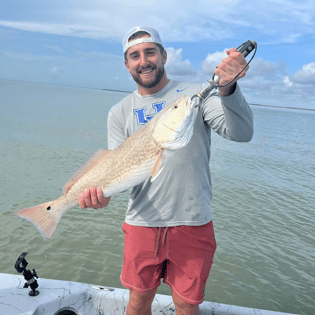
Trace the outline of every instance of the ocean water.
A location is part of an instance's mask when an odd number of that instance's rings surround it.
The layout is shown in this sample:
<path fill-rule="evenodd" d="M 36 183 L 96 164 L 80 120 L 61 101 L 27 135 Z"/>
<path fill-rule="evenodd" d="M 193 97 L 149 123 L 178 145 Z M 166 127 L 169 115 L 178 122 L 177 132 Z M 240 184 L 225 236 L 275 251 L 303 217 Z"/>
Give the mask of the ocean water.
<path fill-rule="evenodd" d="M 214 227 L 218 246 L 206 289 L 206 300 L 216 302 L 300 314 L 315 314 L 315 112 L 252 106 L 255 119 L 255 133 L 251 143 L 236 143 L 225 140 L 213 133 L 210 165 L 212 177 Z M 35 268 L 39 277 L 84 282 L 122 288 L 119 278 L 121 270 L 123 253 L 123 234 L 122 229 L 129 191 L 113 197 L 108 207 L 100 210 L 73 208 L 64 214 L 52 238 L 46 244 L 32 225 L 14 216 L 18 210 L 59 197 L 63 186 L 75 171 L 97 150 L 107 148 L 107 115 L 110 107 L 127 94 L 96 90 L 80 89 L 0 80 L 0 272 L 15 274 L 14 264 L 19 255 L 24 251 L 28 252 L 28 268 Z M 171 294 L 171 289 L 162 283 L 157 293 Z"/>

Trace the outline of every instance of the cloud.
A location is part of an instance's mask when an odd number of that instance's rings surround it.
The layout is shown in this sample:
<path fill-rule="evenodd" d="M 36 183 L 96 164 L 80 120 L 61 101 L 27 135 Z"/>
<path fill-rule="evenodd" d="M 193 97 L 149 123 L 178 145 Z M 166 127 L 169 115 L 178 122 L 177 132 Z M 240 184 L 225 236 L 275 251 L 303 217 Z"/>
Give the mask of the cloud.
<path fill-rule="evenodd" d="M 300 38 L 304 34 L 300 33 L 291 33 L 287 35 L 279 37 L 277 40 L 273 41 L 263 42 L 259 44 L 261 45 L 274 45 L 284 43 L 296 43 Z"/>
<path fill-rule="evenodd" d="M 218 66 L 220 64 L 223 59 L 227 57 L 226 50 L 228 49 L 226 49 L 222 52 L 216 52 L 212 54 L 208 54 L 205 60 L 201 63 L 202 67 L 202 72 L 206 75 L 210 75 L 212 76 L 217 65 Z"/>
<path fill-rule="evenodd" d="M 4 50 L 0 50 L 0 54 L 1 53 L 11 58 L 22 59 L 26 61 L 35 61 L 36 59 L 34 55 L 33 54 L 21 53 L 17 53 L 11 52 Z"/>
<path fill-rule="evenodd" d="M 193 82 L 204 82 L 211 78 L 216 66 L 226 57 L 226 50 L 215 51 L 224 42 L 231 44 L 240 43 L 249 38 L 257 40 L 258 45 L 265 45 L 254 59 L 245 77 L 239 81 L 243 91 L 248 95 L 278 101 L 289 97 L 293 98 L 294 93 L 308 97 L 314 94 L 314 50 L 309 46 L 303 50 L 315 33 L 314 2 L 309 0 L 301 0 L 298 4 L 291 0 L 261 0 L 257 10 L 257 3 L 244 0 L 197 0 L 193 2 L 186 0 L 168 0 L 106 1 L 96 0 L 58 1 L 58 6 L 52 6 L 48 2 L 36 0 L 28 2 L 17 0 L 20 10 L 3 10 L 0 23 L 0 38 L 10 39 L 0 52 L 2 58 L 14 68 L 18 77 L 24 68 L 28 70 L 26 76 L 33 80 L 38 78 L 39 65 L 41 65 L 42 76 L 58 76 L 59 80 L 75 80 L 97 86 L 107 86 L 113 84 L 112 76 L 121 78 L 128 77 L 121 57 L 100 52 L 103 39 L 109 45 L 113 44 L 106 52 L 118 53 L 118 44 L 127 30 L 140 23 L 157 27 L 168 53 L 167 72 L 171 78 Z M 19 30 L 40 33 L 61 35 L 61 37 L 40 36 L 49 43 L 42 52 L 32 41 L 36 37 L 31 34 L 23 34 Z M 276 54 L 281 52 L 273 45 L 284 43 L 289 52 L 284 55 L 286 62 L 279 60 Z M 172 42 L 191 44 L 191 53 L 195 46 L 194 57 L 185 56 L 185 51 Z M 72 40 L 63 36 L 94 39 L 100 42 L 77 40 Z M 296 48 L 301 48 L 305 58 L 296 59 Z M 28 42 L 20 39 L 24 35 L 28 36 Z M 287 73 L 287 69 L 294 68 L 295 73 Z M 120 84 L 130 84 L 122 79 Z M 217 52 L 207 55 L 208 51 Z M 43 41 L 39 45 L 43 50 Z M 98 72 L 102 72 L 102 76 L 98 77 Z M 73 47 L 80 47 L 77 52 Z M 19 41 L 15 46 L 14 40 Z"/>
<path fill-rule="evenodd" d="M 0 28 L 0 37 L 11 38 L 17 38 L 17 31 L 13 29 L 8 29 Z"/>
<path fill-rule="evenodd" d="M 293 84 L 289 79 L 287 75 L 283 80 L 283 82 L 286 86 L 291 87 L 292 87 Z"/>
<path fill-rule="evenodd" d="M 96 52 L 94 51 L 90 52 L 86 52 L 77 50 L 75 53 L 76 56 L 81 59 L 88 60 L 107 61 L 110 59 L 112 63 L 114 60 L 116 61 L 122 64 L 123 64 L 123 56 L 119 56 L 111 54 L 100 52 Z"/>
<path fill-rule="evenodd" d="M 50 72 L 53 74 L 58 74 L 61 69 L 62 68 L 60 68 L 56 66 L 54 66 L 51 70 Z"/>
<path fill-rule="evenodd" d="M 250 78 L 246 75 L 244 79 L 240 80 L 240 85 L 243 91 L 250 99 L 252 103 L 268 104 L 284 106 L 311 108 L 315 106 L 315 62 L 303 65 L 301 69 L 290 75 L 289 74 L 283 75 L 285 65 L 282 60 L 275 64 L 269 62 L 263 61 L 262 66 L 257 68 L 256 70 L 261 69 L 263 72 L 255 71 Z"/>
<path fill-rule="evenodd" d="M 285 76 L 284 81 L 284 82 L 287 86 L 292 87 L 294 83 L 294 85 L 313 85 L 314 88 L 315 86 L 315 62 L 313 62 L 302 66 L 302 69 L 291 75 Z"/>
<path fill-rule="evenodd" d="M 65 51 L 61 48 L 57 46 L 51 45 L 43 45 L 43 47 L 47 48 L 56 52 L 60 52 L 61 53 Z"/>
<path fill-rule="evenodd" d="M 82 0 L 74 2 L 66 0 L 58 3 L 58 10 L 51 9 L 45 2 L 38 6 L 38 1 L 26 2 L 20 2 L 20 10 L 16 12 L 14 20 L 0 20 L 0 25 L 7 27 L 34 32 L 98 39 L 109 39 L 120 40 L 128 29 L 140 23 L 149 25 L 158 28 L 164 41 L 176 41 L 199 42 L 205 40 L 217 40 L 237 38 L 240 31 L 243 35 L 256 33 L 268 35 L 270 40 L 264 44 L 272 44 L 281 42 L 294 43 L 306 33 L 314 34 L 313 5 L 312 1 L 301 0 L 298 5 L 292 1 L 286 0 L 277 1 L 271 0 L 261 0 L 257 11 L 257 3 L 244 0 L 198 0 L 194 1 L 176 0 L 172 1 L 164 0 L 140 0 L 127 2 L 123 0 L 109 1 L 91 0 L 87 2 Z M 22 14 L 25 10 L 28 14 Z"/>
<path fill-rule="evenodd" d="M 292 75 L 288 75 L 284 59 L 277 62 L 266 60 L 260 57 L 256 57 L 251 63 L 245 77 L 238 81 L 244 94 L 250 99 L 252 103 L 269 104 L 287 106 L 291 104 L 299 103 L 295 107 L 301 106 L 301 95 L 307 95 L 308 102 L 306 106 L 312 106 L 308 104 L 314 104 L 315 88 L 314 90 L 315 80 L 315 62 L 310 63 L 302 66 L 302 68 Z M 205 60 L 201 64 L 201 71 L 192 75 L 186 75 L 187 79 L 198 78 L 199 82 L 205 82 L 208 77 L 212 76 L 216 66 L 226 57 L 226 48 L 222 52 L 218 51 L 212 54 L 208 54 Z M 180 49 L 176 51 L 172 48 L 173 57 L 177 62 L 181 62 L 181 66 L 179 74 L 185 73 L 189 74 L 191 64 L 189 60 L 182 61 L 182 54 L 184 52 Z M 172 74 L 176 76 L 177 67 L 174 67 Z M 186 67 L 186 71 L 182 68 Z"/>
<path fill-rule="evenodd" d="M 259 57 L 255 57 L 255 58 L 250 64 L 245 78 L 247 79 L 251 79 L 254 77 L 265 77 L 274 80 L 277 78 L 285 76 L 287 74 L 286 65 L 284 61 L 285 60 L 281 60 L 276 63 L 268 60 L 265 60 Z"/>
<path fill-rule="evenodd" d="M 62 85 L 74 86 L 94 88 L 103 88 L 125 90 L 134 90 L 135 84 L 127 80 L 129 74 L 124 65 L 122 57 L 108 56 L 107 59 L 98 60 L 95 62 L 91 62 L 91 59 L 85 59 L 74 54 L 68 55 L 59 54 L 53 57 L 37 54 L 33 56 L 30 54 L 21 55 L 16 53 L 9 53 L 0 49 L 1 71 L 0 77 L 18 80 L 48 84 L 57 82 Z M 114 76 L 120 78 L 119 80 L 113 80 Z M 90 54 L 95 57 L 95 54 Z M 122 62 L 117 62 L 118 59 Z M 31 61 L 27 60 L 31 58 Z"/>
<path fill-rule="evenodd" d="M 286 65 L 284 59 L 277 62 L 273 62 L 257 56 L 251 63 L 245 77 L 238 81 L 242 91 L 248 102 L 252 103 L 279 106 L 287 106 L 311 108 L 315 106 L 315 91 L 314 87 L 315 81 L 315 62 L 304 65 L 302 68 L 292 75 L 288 75 Z M 226 48 L 222 52 L 218 51 L 212 54 L 208 54 L 205 60 L 201 62 L 201 71 L 194 70 L 191 62 L 183 57 L 184 53 L 183 49 L 167 48 L 169 67 L 166 66 L 166 70 L 171 78 L 184 81 L 205 83 L 207 79 L 211 79 L 216 66 L 226 57 Z"/>
<path fill-rule="evenodd" d="M 22 22 L 4 21 L 0 21 L 0 25 L 3 26 L 22 30 L 26 31 L 60 35 L 86 38 L 99 39 L 110 38 L 111 36 L 100 27 L 93 27 L 87 24 L 66 24 L 31 22 Z"/>
<path fill-rule="evenodd" d="M 167 47 L 169 48 L 166 48 L 167 54 L 167 62 L 165 67 L 167 72 L 170 76 L 171 77 L 176 77 L 178 80 L 180 77 L 185 78 L 196 77 L 199 73 L 192 67 L 191 63 L 188 59 L 184 60 L 182 60 L 182 53 L 183 49 L 181 48 L 177 50 L 171 47 Z"/>
<path fill-rule="evenodd" d="M 210 54 L 208 54 L 205 60 L 201 62 L 201 69 L 199 72 L 192 67 L 191 61 L 187 59 L 183 60 L 183 49 L 175 49 L 171 47 L 170 48 L 166 48 L 168 55 L 167 63 L 165 68 L 170 78 L 186 81 L 205 83 L 207 79 L 211 79 L 217 65 L 219 65 L 223 59 L 227 57 L 226 51 L 229 48 Z M 266 91 L 270 91 L 274 90 L 276 86 L 281 86 L 285 87 L 283 80 L 287 73 L 285 61 L 272 62 L 259 57 L 256 57 L 251 63 L 245 77 L 240 81 L 242 86 L 249 91 L 253 91 L 263 89 Z"/>
<path fill-rule="evenodd" d="M 172 78 L 180 80 L 195 82 L 206 82 L 207 79 L 211 79 L 217 65 L 219 65 L 223 59 L 227 57 L 226 51 L 229 48 L 210 54 L 208 54 L 205 60 L 201 62 L 201 69 L 199 72 L 192 67 L 191 61 L 187 59 L 183 60 L 183 49 L 175 49 L 171 47 L 170 48 L 166 48 L 168 55 L 167 63 L 165 67 L 168 75 Z M 259 57 L 256 57 L 250 64 L 245 77 L 240 81 L 243 87 L 249 90 L 263 89 L 267 91 L 271 91 L 277 86 L 284 86 L 283 78 L 287 75 L 286 65 L 284 61 L 272 62 Z"/>
<path fill-rule="evenodd" d="M 259 57 L 255 57 L 249 65 L 249 69 L 246 74 L 244 80 L 250 80 L 255 77 L 268 77 L 274 80 L 276 76 L 282 76 L 287 75 L 285 62 L 282 60 L 276 63 L 268 60 L 265 60 Z M 205 60 L 201 63 L 202 69 L 203 74 L 208 75 L 212 75 L 216 68 L 221 62 L 225 58 L 227 57 L 226 50 L 229 49 L 225 49 L 221 52 L 216 52 L 212 54 L 208 54 Z"/>

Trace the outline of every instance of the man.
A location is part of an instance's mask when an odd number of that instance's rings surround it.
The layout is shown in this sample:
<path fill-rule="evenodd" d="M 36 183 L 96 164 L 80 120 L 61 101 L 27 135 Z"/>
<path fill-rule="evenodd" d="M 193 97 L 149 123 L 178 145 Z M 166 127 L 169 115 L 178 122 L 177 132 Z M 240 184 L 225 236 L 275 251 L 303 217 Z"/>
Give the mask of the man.
<path fill-rule="evenodd" d="M 242 142 L 250 141 L 253 134 L 253 118 L 251 110 L 241 93 L 236 81 L 245 75 L 245 70 L 234 82 L 207 97 L 195 110 L 194 133 L 188 145 L 178 151 L 153 183 L 149 180 L 133 188 L 130 198 L 123 228 L 125 235 L 124 261 L 120 281 L 125 287 L 131 290 L 126 314 L 151 314 L 151 305 L 161 279 L 172 288 L 172 297 L 178 314 L 199 314 L 199 304 L 203 301 L 206 282 L 209 274 L 216 246 L 213 230 L 211 206 L 211 184 L 209 167 L 211 138 L 209 133 L 212 129 L 226 139 Z M 169 80 L 164 69 L 167 58 L 167 54 L 157 31 L 149 27 L 140 26 L 130 30 L 123 39 L 123 44 L 126 67 L 137 84 L 138 89 L 113 107 L 108 115 L 108 141 L 110 150 L 115 149 L 132 134 L 147 123 L 155 114 L 172 101 L 186 94 L 192 96 L 202 89 L 202 84 L 191 84 Z M 227 56 L 214 72 L 220 77 L 219 85 L 223 85 L 233 79 L 246 65 L 244 57 L 234 49 L 227 50 Z M 82 193 L 79 200 L 81 208 L 91 207 L 95 209 L 106 206 L 111 198 L 103 198 L 101 189 L 92 187 Z"/>

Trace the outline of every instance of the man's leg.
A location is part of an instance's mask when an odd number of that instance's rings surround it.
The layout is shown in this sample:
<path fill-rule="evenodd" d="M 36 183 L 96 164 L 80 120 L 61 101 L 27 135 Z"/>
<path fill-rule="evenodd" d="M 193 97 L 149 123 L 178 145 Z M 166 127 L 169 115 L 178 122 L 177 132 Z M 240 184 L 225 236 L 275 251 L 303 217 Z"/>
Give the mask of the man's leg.
<path fill-rule="evenodd" d="M 199 304 L 203 302 L 206 283 L 209 275 L 216 246 L 212 220 L 208 223 L 201 226 L 181 226 L 169 228 L 166 240 L 167 242 L 167 266 L 163 282 L 169 285 L 172 289 L 172 296 L 176 308 L 177 314 L 188 315 L 200 315 Z"/>
<path fill-rule="evenodd" d="M 126 314 L 129 315 L 151 315 L 151 305 L 157 290 L 157 288 L 145 293 L 139 293 L 135 291 L 130 289 L 129 297 L 129 301 L 127 306 L 127 310 Z"/>
<path fill-rule="evenodd" d="M 200 305 L 194 305 L 180 300 L 174 292 L 172 290 L 172 296 L 176 309 L 176 314 L 179 315 L 200 315 L 199 306 Z M 149 312 L 148 314 L 150 314 Z"/>

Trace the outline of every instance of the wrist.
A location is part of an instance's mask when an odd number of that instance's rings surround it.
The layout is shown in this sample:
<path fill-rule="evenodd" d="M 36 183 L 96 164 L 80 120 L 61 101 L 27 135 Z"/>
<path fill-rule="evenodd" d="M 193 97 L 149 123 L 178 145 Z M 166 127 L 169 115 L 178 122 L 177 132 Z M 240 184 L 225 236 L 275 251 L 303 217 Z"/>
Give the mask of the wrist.
<path fill-rule="evenodd" d="M 219 94 L 220 96 L 224 96 L 224 97 L 232 95 L 235 92 L 236 88 L 236 82 L 232 84 L 222 88 L 219 87 L 218 90 L 219 90 Z"/>

